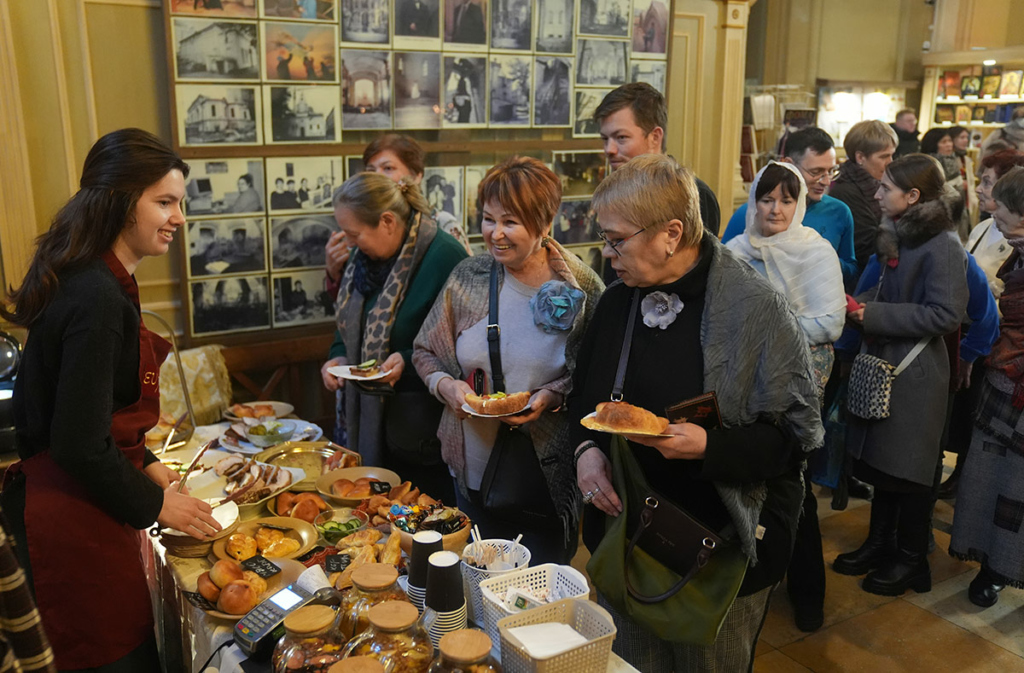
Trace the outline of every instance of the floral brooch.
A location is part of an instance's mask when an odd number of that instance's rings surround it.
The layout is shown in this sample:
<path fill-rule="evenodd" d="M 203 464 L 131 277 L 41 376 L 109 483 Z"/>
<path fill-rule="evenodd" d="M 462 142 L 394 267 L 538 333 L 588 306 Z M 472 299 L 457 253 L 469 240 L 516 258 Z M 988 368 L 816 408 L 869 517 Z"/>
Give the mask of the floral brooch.
<path fill-rule="evenodd" d="M 676 294 L 667 294 L 661 291 L 656 291 L 647 295 L 641 302 L 641 310 L 645 325 L 652 328 L 657 327 L 664 330 L 675 321 L 677 316 L 684 309 L 684 304 Z"/>
<path fill-rule="evenodd" d="M 533 312 L 535 324 L 542 328 L 545 333 L 551 334 L 558 331 L 566 331 L 570 330 L 578 313 L 581 309 L 585 298 L 585 293 L 561 281 L 546 281 L 530 301 L 530 306 Z"/>

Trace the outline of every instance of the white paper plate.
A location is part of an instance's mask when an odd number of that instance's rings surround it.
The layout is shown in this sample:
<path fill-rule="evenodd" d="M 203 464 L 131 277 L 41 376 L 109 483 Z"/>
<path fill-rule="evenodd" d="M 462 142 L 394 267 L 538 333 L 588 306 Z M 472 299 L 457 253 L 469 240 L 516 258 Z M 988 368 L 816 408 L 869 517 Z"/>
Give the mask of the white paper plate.
<path fill-rule="evenodd" d="M 378 380 L 386 376 L 388 372 L 382 371 L 376 375 L 365 377 L 351 374 L 351 370 L 355 367 L 350 365 L 334 366 L 327 369 L 328 373 L 339 378 L 355 381 L 373 381 Z"/>
<path fill-rule="evenodd" d="M 268 405 L 273 408 L 275 417 L 282 418 L 294 412 L 294 406 L 284 402 L 270 401 L 260 402 L 244 403 L 242 406 L 252 407 L 256 405 Z M 224 412 L 223 417 L 235 421 L 241 420 L 240 418 L 231 412 L 230 408 Z"/>
<path fill-rule="evenodd" d="M 296 424 L 296 429 L 293 435 L 286 441 L 290 442 L 305 441 L 315 441 L 319 439 L 323 436 L 323 430 L 317 425 L 313 423 L 301 420 L 289 420 Z M 226 451 L 248 455 L 254 455 L 274 447 L 258 447 L 250 442 L 245 440 L 239 440 L 237 446 L 226 442 L 222 433 L 220 442 L 220 446 Z"/>
<path fill-rule="evenodd" d="M 498 418 L 517 415 L 530 410 L 529 402 L 523 409 L 505 414 L 482 414 L 475 411 L 467 402 L 462 405 L 462 410 L 472 416 L 480 418 Z"/>
<path fill-rule="evenodd" d="M 658 434 L 639 432 L 634 432 L 626 433 L 620 430 L 607 427 L 596 422 L 595 418 L 598 412 L 592 412 L 579 421 L 583 426 L 589 429 L 610 434 L 614 434 L 626 436 L 638 436 L 658 438 L 669 438 L 675 436 L 670 434 Z"/>
<path fill-rule="evenodd" d="M 237 503 L 232 501 L 218 507 L 214 508 L 212 513 L 213 517 L 221 526 L 223 530 L 234 524 L 239 519 L 239 511 Z M 190 534 L 171 528 L 164 528 L 161 532 L 166 535 L 188 537 Z M 219 498 L 207 498 L 203 500 L 212 506 L 220 502 L 224 497 Z"/>

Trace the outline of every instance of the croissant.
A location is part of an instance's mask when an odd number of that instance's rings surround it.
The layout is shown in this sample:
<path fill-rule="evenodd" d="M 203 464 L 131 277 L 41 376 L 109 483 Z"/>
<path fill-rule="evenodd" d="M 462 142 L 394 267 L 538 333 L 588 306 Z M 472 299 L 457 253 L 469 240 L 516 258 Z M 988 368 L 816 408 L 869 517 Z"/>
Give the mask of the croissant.
<path fill-rule="evenodd" d="M 651 412 L 624 402 L 605 402 L 597 405 L 595 421 L 612 430 L 626 434 L 633 432 L 648 434 L 663 434 L 669 425 L 668 419 L 658 416 Z"/>

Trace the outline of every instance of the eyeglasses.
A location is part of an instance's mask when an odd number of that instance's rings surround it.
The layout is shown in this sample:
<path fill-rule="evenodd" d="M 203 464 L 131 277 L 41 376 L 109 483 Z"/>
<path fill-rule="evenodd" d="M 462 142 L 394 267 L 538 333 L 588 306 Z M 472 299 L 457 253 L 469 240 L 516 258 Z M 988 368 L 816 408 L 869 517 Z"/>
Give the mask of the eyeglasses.
<path fill-rule="evenodd" d="M 812 170 L 800 169 L 813 181 L 822 181 L 826 179 L 830 181 L 834 180 L 839 174 L 839 167 L 834 165 L 831 169 L 820 168 Z"/>
<path fill-rule="evenodd" d="M 598 231 L 597 234 L 601 240 L 613 250 L 617 256 L 621 256 L 619 249 L 619 247 L 632 238 L 646 230 L 646 226 L 624 238 L 617 240 L 609 239 L 605 231 Z"/>

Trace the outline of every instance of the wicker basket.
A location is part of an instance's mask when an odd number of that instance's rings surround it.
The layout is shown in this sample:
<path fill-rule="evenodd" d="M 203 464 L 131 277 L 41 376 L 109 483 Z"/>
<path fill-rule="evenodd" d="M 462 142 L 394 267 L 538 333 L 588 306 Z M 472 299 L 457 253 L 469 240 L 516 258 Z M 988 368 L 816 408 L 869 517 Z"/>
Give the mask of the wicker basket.
<path fill-rule="evenodd" d="M 515 551 L 512 551 L 513 541 L 500 539 L 488 539 L 480 541 L 480 545 L 489 545 L 500 549 L 512 559 L 519 567 L 512 570 L 489 570 L 472 566 L 464 561 L 460 564 L 463 578 L 464 592 L 467 598 L 468 618 L 476 624 L 483 625 L 483 600 L 480 589 L 480 583 L 485 580 L 500 576 L 529 567 L 531 556 L 530 550 L 521 544 L 516 544 Z M 472 547 L 473 542 L 466 546 L 467 551 Z"/>
<path fill-rule="evenodd" d="M 502 618 L 498 623 L 501 646 L 501 663 L 505 673 L 606 673 L 616 631 L 612 617 L 607 611 L 591 601 L 582 599 L 564 599 L 551 604 Z M 536 659 L 530 656 L 515 637 L 509 634 L 509 629 L 521 626 L 551 622 L 568 624 L 586 638 L 588 642 L 565 652 L 542 659 Z"/>
<path fill-rule="evenodd" d="M 482 596 L 483 618 L 480 624 L 494 642 L 498 642 L 499 636 L 497 625 L 499 620 L 511 614 L 506 608 L 499 597 L 510 587 L 528 588 L 532 593 L 549 592 L 553 589 L 557 589 L 563 598 L 589 598 L 589 586 L 586 579 L 580 572 L 569 566 L 553 564 L 544 564 L 539 566 L 519 570 L 480 582 L 480 592 Z"/>

